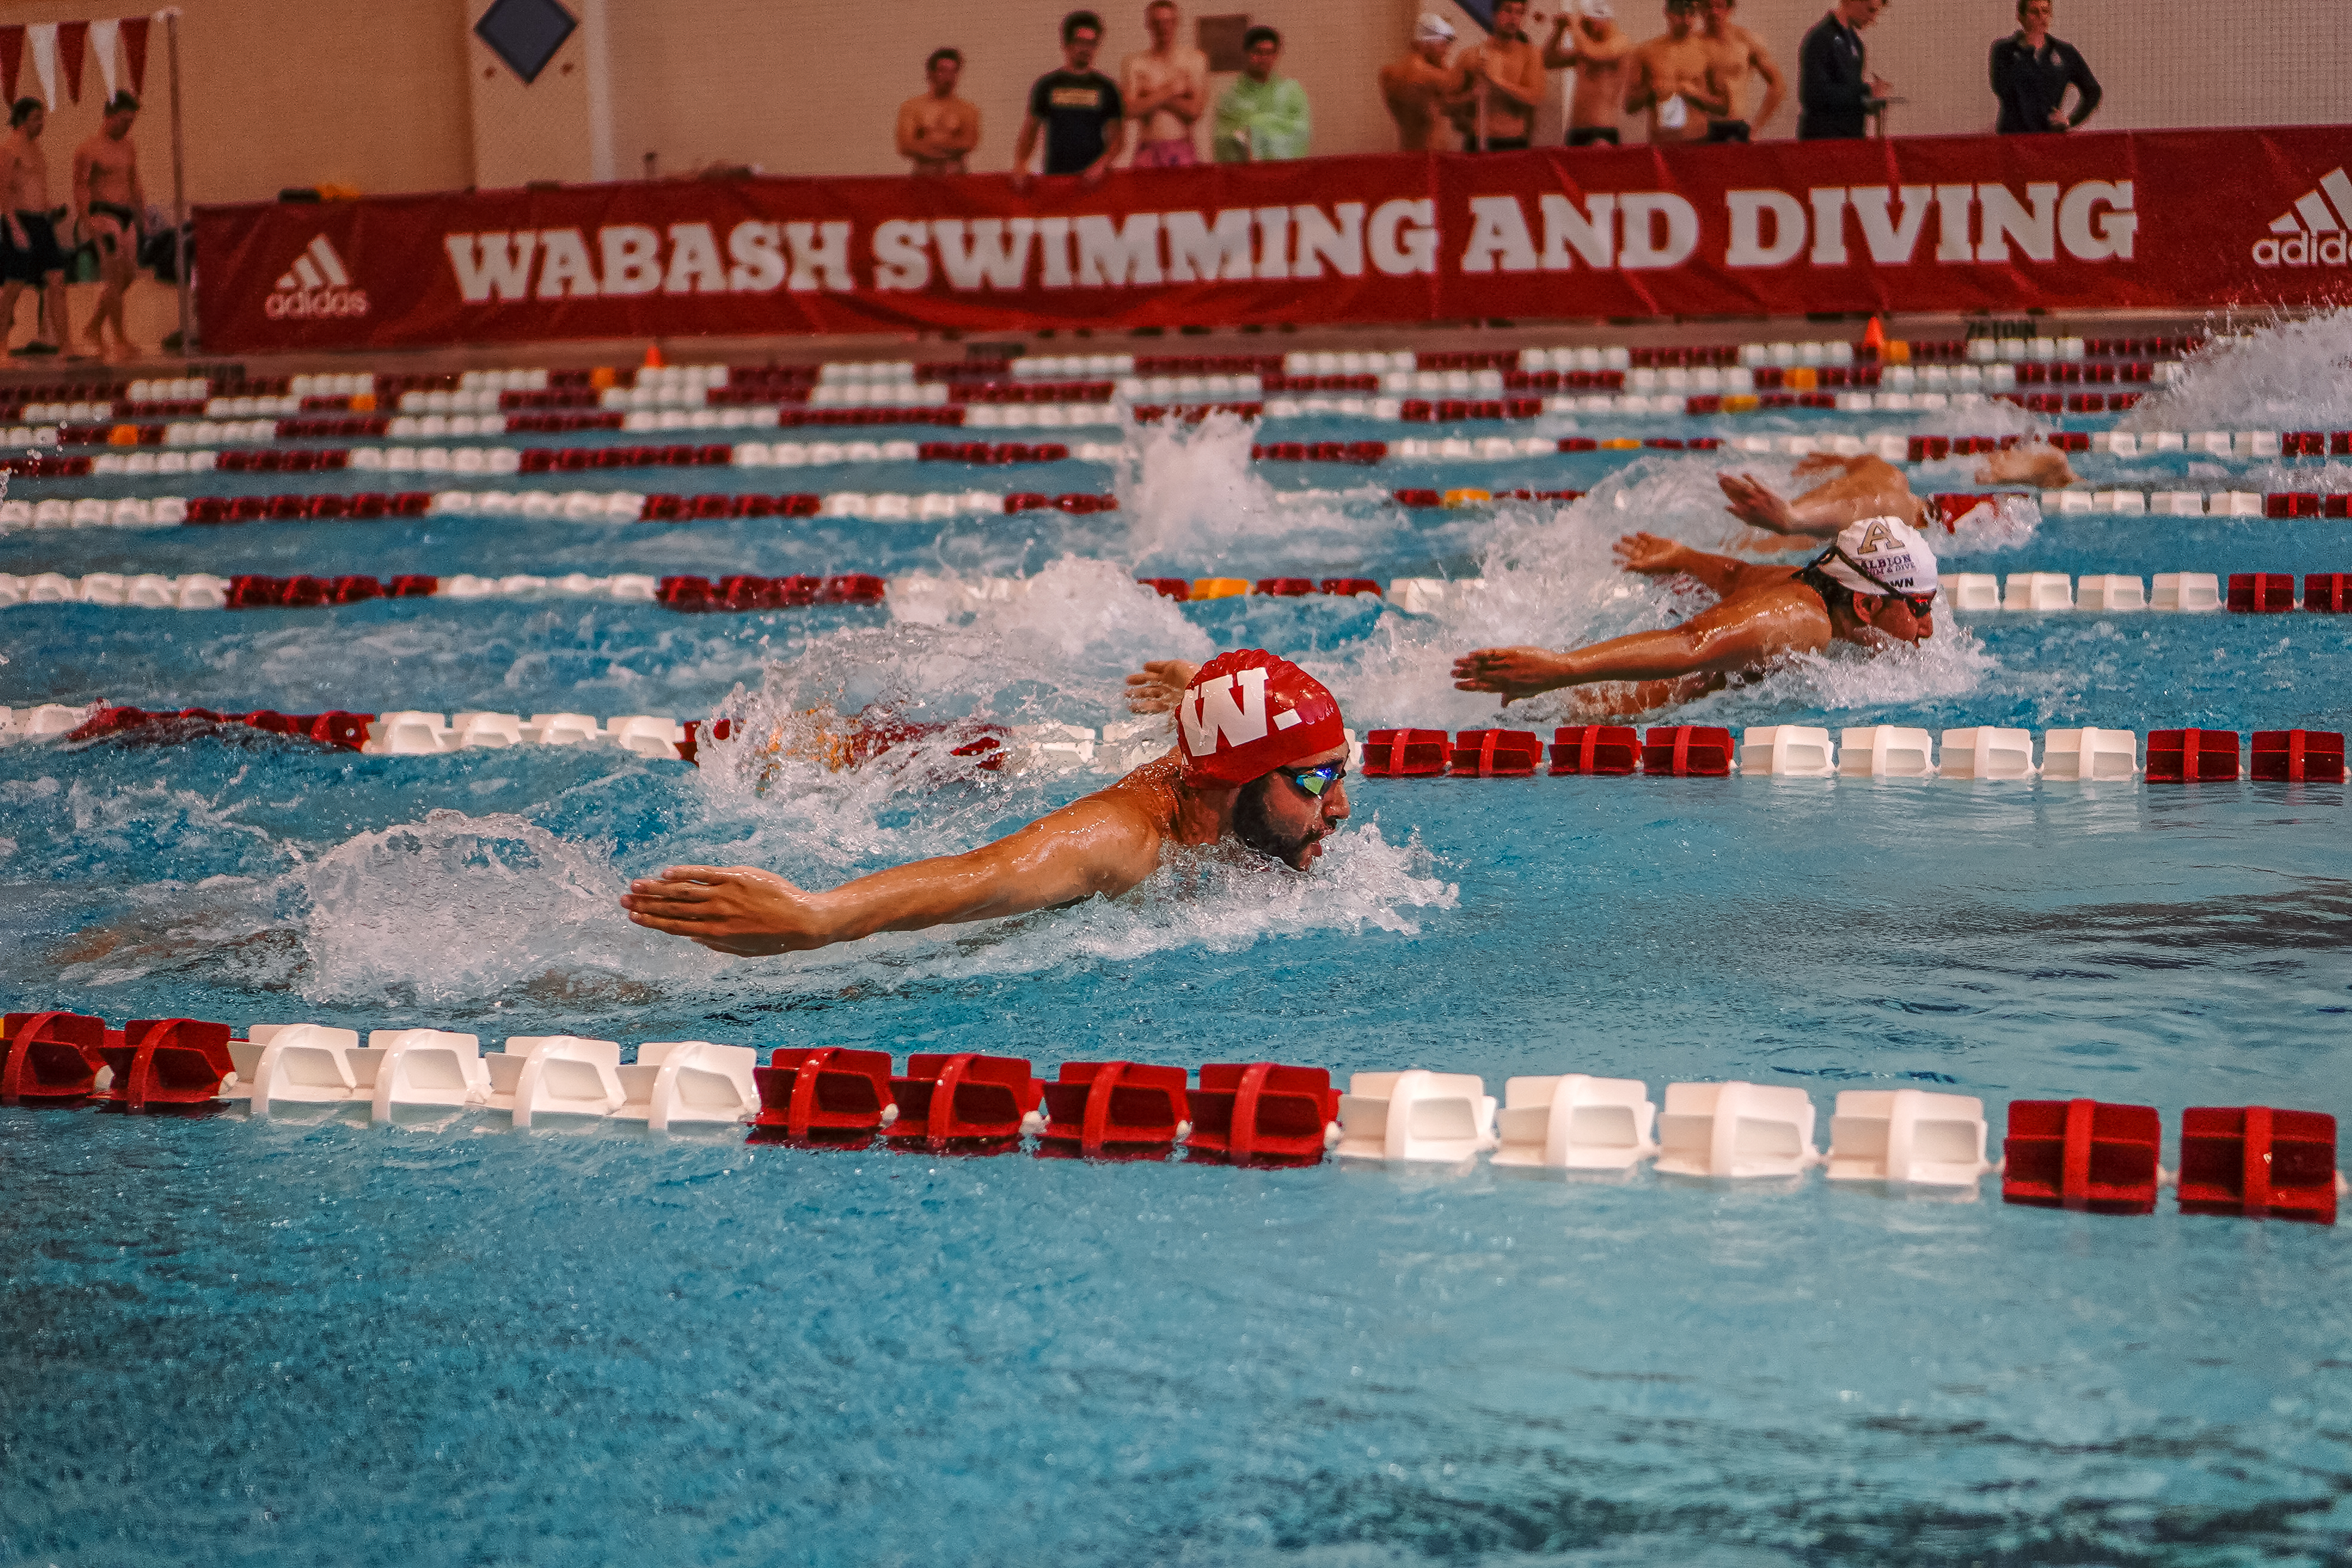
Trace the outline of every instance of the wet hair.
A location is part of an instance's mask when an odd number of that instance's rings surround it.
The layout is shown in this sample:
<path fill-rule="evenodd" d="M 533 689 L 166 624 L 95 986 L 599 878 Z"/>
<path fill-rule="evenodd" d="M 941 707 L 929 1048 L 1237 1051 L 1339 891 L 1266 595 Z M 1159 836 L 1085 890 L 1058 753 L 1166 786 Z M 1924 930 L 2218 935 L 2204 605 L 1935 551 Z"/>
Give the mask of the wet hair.
<path fill-rule="evenodd" d="M 43 108 L 42 100 L 37 97 L 27 96 L 16 100 L 11 109 L 10 122 L 12 128 L 20 127 L 29 119 L 34 112 Z"/>
<path fill-rule="evenodd" d="M 927 74 L 942 60 L 952 60 L 961 67 L 965 62 L 959 49 L 949 47 L 943 47 L 934 50 L 926 61 L 925 69 Z"/>
<path fill-rule="evenodd" d="M 1244 36 L 1243 46 L 1245 51 L 1255 48 L 1260 42 L 1270 42 L 1279 48 L 1282 43 L 1280 33 L 1272 26 L 1261 25 L 1249 28 Z"/>
<path fill-rule="evenodd" d="M 1066 16 L 1061 26 L 1061 39 L 1066 45 L 1073 41 L 1076 33 L 1082 29 L 1092 29 L 1098 40 L 1105 33 L 1104 26 L 1098 16 L 1090 10 L 1077 10 Z"/>
<path fill-rule="evenodd" d="M 136 112 L 142 108 L 140 100 L 128 90 L 118 90 L 106 103 L 102 113 L 109 115 L 123 112 Z"/>
<path fill-rule="evenodd" d="M 1791 580 L 1803 584 L 1818 593 L 1823 600 L 1825 609 L 1833 615 L 1841 610 L 1853 614 L 1853 590 L 1828 576 L 1822 569 L 1822 562 L 1817 560 L 1800 570 Z"/>

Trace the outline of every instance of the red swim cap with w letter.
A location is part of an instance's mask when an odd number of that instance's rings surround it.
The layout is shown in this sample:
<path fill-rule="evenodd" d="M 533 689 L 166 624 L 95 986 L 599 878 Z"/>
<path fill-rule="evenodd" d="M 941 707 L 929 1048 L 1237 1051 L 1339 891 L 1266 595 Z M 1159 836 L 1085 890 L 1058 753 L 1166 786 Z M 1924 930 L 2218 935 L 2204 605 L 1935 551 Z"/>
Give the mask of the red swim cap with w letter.
<path fill-rule="evenodd" d="M 1326 687 L 1292 663 L 1259 648 L 1223 652 L 1202 667 L 1178 703 L 1178 734 L 1185 782 L 1215 787 L 1237 787 L 1280 768 L 1346 743 L 1339 704 Z"/>

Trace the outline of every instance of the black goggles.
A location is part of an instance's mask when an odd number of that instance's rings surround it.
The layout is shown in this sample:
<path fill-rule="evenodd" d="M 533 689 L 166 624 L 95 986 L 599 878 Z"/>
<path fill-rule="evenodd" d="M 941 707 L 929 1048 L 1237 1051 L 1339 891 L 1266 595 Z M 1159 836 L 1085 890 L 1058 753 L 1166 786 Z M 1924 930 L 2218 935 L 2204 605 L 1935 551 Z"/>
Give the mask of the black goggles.
<path fill-rule="evenodd" d="M 1277 768 L 1273 771 L 1283 775 L 1311 798 L 1319 799 L 1328 791 L 1343 781 L 1347 771 L 1346 762 L 1333 762 L 1305 768 Z"/>

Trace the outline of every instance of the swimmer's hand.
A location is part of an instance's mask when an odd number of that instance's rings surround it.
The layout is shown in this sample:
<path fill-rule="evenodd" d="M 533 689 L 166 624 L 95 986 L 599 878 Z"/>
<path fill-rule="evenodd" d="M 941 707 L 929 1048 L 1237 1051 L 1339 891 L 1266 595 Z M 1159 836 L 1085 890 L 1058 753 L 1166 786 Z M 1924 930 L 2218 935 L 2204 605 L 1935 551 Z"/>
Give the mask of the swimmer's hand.
<path fill-rule="evenodd" d="M 1141 671 L 1126 678 L 1129 711 L 1140 714 L 1173 712 L 1183 693 L 1192 683 L 1200 667 L 1196 664 L 1181 660 L 1148 661 Z"/>
<path fill-rule="evenodd" d="M 1989 453 L 1975 471 L 1975 482 L 1982 484 L 2025 482 L 2044 489 L 2060 489 L 2080 481 L 2062 451 L 2049 446 L 2032 446 Z"/>
<path fill-rule="evenodd" d="M 1453 671 L 1456 690 L 1498 693 L 1507 702 L 1573 683 L 1576 678 L 1562 656 L 1533 646 L 1476 650 L 1456 660 Z"/>
<path fill-rule="evenodd" d="M 818 896 L 808 893 L 772 872 L 747 867 L 720 868 L 688 865 L 667 867 L 659 878 L 635 879 L 620 901 L 635 924 L 689 939 L 713 951 L 737 956 L 760 956 L 822 948 L 837 940 Z"/>
<path fill-rule="evenodd" d="M 1643 531 L 1621 537 L 1613 547 L 1622 570 L 1646 575 L 1669 574 L 1685 570 L 1685 547 L 1678 542 Z"/>
<path fill-rule="evenodd" d="M 1718 484 L 1730 504 L 1727 510 L 1748 525 L 1782 534 L 1803 531 L 1796 522 L 1786 501 L 1751 474 L 1718 474 Z"/>

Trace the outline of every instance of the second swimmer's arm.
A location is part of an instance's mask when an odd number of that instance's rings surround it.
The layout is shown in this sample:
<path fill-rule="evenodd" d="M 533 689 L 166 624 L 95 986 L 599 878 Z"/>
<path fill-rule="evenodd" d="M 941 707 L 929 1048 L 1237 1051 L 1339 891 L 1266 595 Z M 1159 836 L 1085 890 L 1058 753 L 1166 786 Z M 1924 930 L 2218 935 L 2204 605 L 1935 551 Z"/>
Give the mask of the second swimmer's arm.
<path fill-rule="evenodd" d="M 622 901 L 634 923 L 691 939 L 716 951 L 746 956 L 812 950 L 874 934 L 1023 914 L 1101 894 L 1118 896 L 1146 879 L 1158 865 L 1160 832 L 1141 808 L 1106 791 L 1074 803 L 988 846 L 963 854 L 922 860 L 860 878 L 824 893 L 808 893 L 774 874 L 750 868 L 671 867 L 658 878 L 636 880 Z"/>

